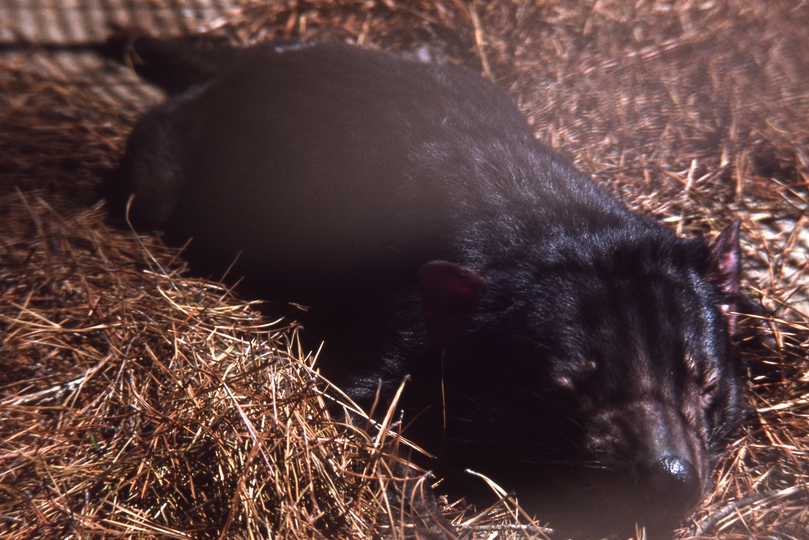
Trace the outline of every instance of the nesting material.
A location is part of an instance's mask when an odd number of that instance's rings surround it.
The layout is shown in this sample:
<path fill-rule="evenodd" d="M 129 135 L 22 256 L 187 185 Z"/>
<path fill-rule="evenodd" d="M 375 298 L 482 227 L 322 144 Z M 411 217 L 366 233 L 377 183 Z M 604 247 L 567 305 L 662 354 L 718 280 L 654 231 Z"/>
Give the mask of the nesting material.
<path fill-rule="evenodd" d="M 0 59 L 0 435 L 0 534 L 5 538 L 88 536 L 230 538 L 357 538 L 414 535 L 433 526 L 411 517 L 411 487 L 428 482 L 419 470 L 391 457 L 399 442 L 393 410 L 382 425 L 346 425 L 325 407 L 336 401 L 352 405 L 318 376 L 313 343 L 300 344 L 293 321 L 265 321 L 251 303 L 238 300 L 221 285 L 185 274 L 180 256 L 154 239 L 109 226 L 95 190 L 102 176 L 114 167 L 139 109 L 92 91 L 93 73 L 80 77 Z M 755 414 L 714 466 L 715 486 L 695 515 L 676 533 L 679 539 L 804 538 L 809 534 L 809 416 L 809 124 L 809 6 L 784 2 L 690 1 L 507 2 L 303 0 L 252 4 L 208 27 L 242 45 L 273 38 L 347 40 L 365 46 L 397 49 L 464 64 L 489 76 L 517 102 L 543 139 L 551 143 L 636 209 L 653 213 L 683 234 L 716 235 L 734 216 L 742 219 L 746 295 L 764 308 L 745 321 L 742 343 Z M 531 522 L 510 503 L 477 514 L 461 502 L 446 501 L 444 512 L 479 538 L 543 537 L 542 516 Z M 402 487 L 405 497 L 390 497 L 389 485 Z"/>
<path fill-rule="evenodd" d="M 299 354 L 294 329 L 262 321 L 249 304 L 235 302 L 223 288 L 207 282 L 182 279 L 172 253 L 148 240 L 141 246 L 134 236 L 105 227 L 102 211 L 82 211 L 65 217 L 35 193 L 9 195 L 2 201 L 7 225 L 14 225 L 4 240 L 3 290 L 4 355 L 2 413 L 4 480 L 11 496 L 2 510 L 6 537 L 27 538 L 35 532 L 49 536 L 128 533 L 175 538 L 306 533 L 366 531 L 362 519 L 369 501 L 357 497 L 359 487 L 374 477 L 355 459 L 365 451 L 355 435 L 339 429 L 325 411 L 317 375 L 311 369 L 312 359 Z"/>

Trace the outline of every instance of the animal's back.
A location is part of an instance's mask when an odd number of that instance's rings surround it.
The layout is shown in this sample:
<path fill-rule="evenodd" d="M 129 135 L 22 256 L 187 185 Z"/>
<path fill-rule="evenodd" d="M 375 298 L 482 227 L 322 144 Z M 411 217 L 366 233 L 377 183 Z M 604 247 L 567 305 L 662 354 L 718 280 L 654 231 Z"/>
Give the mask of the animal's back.
<path fill-rule="evenodd" d="M 550 231 L 555 224 L 574 228 L 570 215 L 597 221 L 627 213 L 550 149 L 536 141 L 521 115 L 502 93 L 474 73 L 456 66 L 437 66 L 343 45 L 277 47 L 266 44 L 239 55 L 205 86 L 193 88 L 149 114 L 133 133 L 117 187 L 122 193 L 136 193 L 131 216 L 140 225 L 162 228 L 178 242 L 193 236 L 192 251 L 211 268 L 225 268 L 240 255 L 236 270 L 265 268 L 265 283 L 247 283 L 275 296 L 280 292 L 298 302 L 317 298 L 316 289 L 367 287 L 381 276 L 415 278 L 418 266 L 432 259 L 460 259 L 459 240 L 486 219 L 502 228 L 500 238 L 519 237 L 528 221 Z M 500 219 L 504 212 L 514 217 L 509 224 Z M 275 282 L 283 284 L 282 291 L 272 290 Z"/>

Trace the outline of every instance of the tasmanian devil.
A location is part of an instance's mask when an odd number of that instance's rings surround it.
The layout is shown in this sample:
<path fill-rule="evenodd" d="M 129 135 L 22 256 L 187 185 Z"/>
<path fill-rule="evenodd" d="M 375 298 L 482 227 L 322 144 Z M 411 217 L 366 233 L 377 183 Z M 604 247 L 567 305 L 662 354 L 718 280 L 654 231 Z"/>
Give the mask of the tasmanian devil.
<path fill-rule="evenodd" d="M 135 194 L 129 215 L 136 226 L 163 230 L 171 241 L 182 244 L 193 237 L 188 254 L 199 267 L 222 272 L 236 261 L 230 275 L 245 277 L 245 290 L 269 299 L 311 305 L 305 319 L 309 333 L 324 341 L 323 370 L 353 397 L 369 405 L 378 390 L 384 402 L 410 374 L 403 400 L 405 434 L 439 458 L 431 467 L 449 478 L 446 489 L 462 485 L 465 467 L 487 475 L 512 493 L 530 510 L 573 533 L 598 534 L 636 523 L 664 531 L 698 504 L 709 482 L 711 461 L 746 409 L 732 337 L 739 286 L 738 221 L 708 245 L 700 239 L 681 238 L 648 218 L 630 211 L 536 138 L 520 112 L 499 89 L 470 70 L 344 45 L 267 44 L 246 49 L 195 50 L 143 38 L 134 47 L 145 74 L 176 94 L 143 117 L 131 135 L 121 167 L 108 186 L 109 203 L 120 212 L 129 194 Z"/>

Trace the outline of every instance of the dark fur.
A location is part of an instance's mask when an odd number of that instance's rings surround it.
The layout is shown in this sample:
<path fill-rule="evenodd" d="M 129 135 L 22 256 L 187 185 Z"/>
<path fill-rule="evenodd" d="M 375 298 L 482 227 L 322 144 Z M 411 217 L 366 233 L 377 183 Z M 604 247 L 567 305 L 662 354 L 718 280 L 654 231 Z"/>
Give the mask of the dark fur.
<path fill-rule="evenodd" d="M 739 277 L 738 222 L 727 229 L 711 248 L 700 240 L 684 239 L 624 207 L 548 147 L 536 141 L 524 118 L 503 93 L 473 72 L 450 65 L 438 66 L 341 45 L 276 47 L 271 44 L 219 55 L 177 52 L 145 40 L 140 56 L 165 62 L 188 80 L 210 77 L 147 114 L 133 132 L 118 177 L 111 183 L 110 202 L 120 209 L 128 193 L 136 193 L 131 218 L 142 227 L 160 228 L 177 244 L 192 236 L 193 263 L 221 272 L 242 252 L 232 276 L 246 276 L 245 286 L 268 298 L 309 304 L 308 332 L 326 341 L 322 367 L 354 397 L 369 405 L 379 386 L 386 401 L 407 374 L 413 376 L 402 403 L 409 436 L 441 459 L 431 466 L 454 478 L 467 467 L 492 477 L 552 524 L 592 533 L 640 523 L 660 530 L 673 524 L 697 504 L 709 482 L 710 464 L 725 437 L 739 422 L 745 407 L 731 335 Z M 449 488 L 477 481 L 451 478 Z"/>

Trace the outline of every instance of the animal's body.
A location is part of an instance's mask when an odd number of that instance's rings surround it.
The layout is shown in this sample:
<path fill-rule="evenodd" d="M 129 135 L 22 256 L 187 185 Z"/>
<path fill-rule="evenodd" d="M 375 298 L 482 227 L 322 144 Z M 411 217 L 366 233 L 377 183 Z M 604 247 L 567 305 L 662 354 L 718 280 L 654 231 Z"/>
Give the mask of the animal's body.
<path fill-rule="evenodd" d="M 666 527 L 696 506 L 709 482 L 710 463 L 725 436 L 738 424 L 745 406 L 732 339 L 732 309 L 739 282 L 738 224 L 732 225 L 710 246 L 698 239 L 685 239 L 626 208 L 537 139 L 518 110 L 500 90 L 471 71 L 451 65 L 434 65 L 343 45 L 261 46 L 226 54 L 227 61 L 201 72 L 200 82 L 147 114 L 135 129 L 112 190 L 115 203 L 135 193 L 131 216 L 141 226 L 161 229 L 178 244 L 194 236 L 191 253 L 197 263 L 222 271 L 239 257 L 232 274 L 266 298 L 310 304 L 309 333 L 326 340 L 322 368 L 354 397 L 369 405 L 379 387 L 385 401 L 410 374 L 402 404 L 408 436 L 440 458 L 435 467 L 450 477 L 467 467 L 491 477 L 543 518 L 556 510 L 547 497 L 566 501 L 554 524 L 603 532 L 618 523 Z M 158 57 L 181 66 L 183 57 L 156 51 Z"/>

